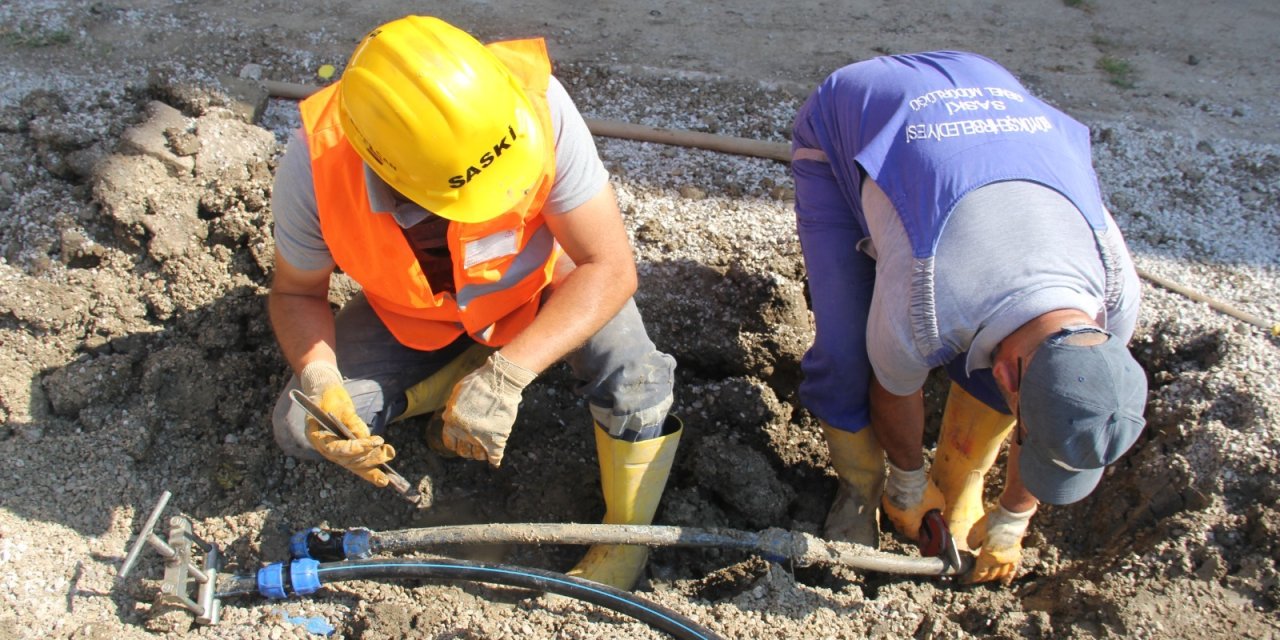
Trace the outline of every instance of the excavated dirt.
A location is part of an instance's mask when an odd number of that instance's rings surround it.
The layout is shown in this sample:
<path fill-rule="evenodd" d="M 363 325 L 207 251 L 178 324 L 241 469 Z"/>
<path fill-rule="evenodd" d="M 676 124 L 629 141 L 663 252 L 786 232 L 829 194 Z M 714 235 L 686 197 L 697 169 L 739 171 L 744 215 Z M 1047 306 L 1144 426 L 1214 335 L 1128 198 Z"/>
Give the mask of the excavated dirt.
<path fill-rule="evenodd" d="M 157 497 L 172 490 L 171 512 L 190 516 L 198 534 L 224 549 L 233 574 L 286 558 L 289 535 L 310 526 L 392 529 L 457 523 L 598 521 L 603 509 L 588 418 L 564 368 L 553 368 L 528 391 L 503 469 L 435 457 L 421 440 L 422 419 L 393 429 L 397 468 L 430 496 L 419 510 L 328 465 L 300 462 L 278 453 L 270 439 L 269 410 L 287 375 L 264 312 L 272 249 L 271 172 L 297 115 L 292 101 L 267 100 L 254 78 L 316 83 L 320 64 L 341 64 L 360 33 L 409 9 L 392 2 L 334 3 L 32 0 L 0 8 L 0 448 L 0 638 L 303 637 L 331 627 L 333 638 L 661 638 L 634 620 L 592 606 L 504 587 L 436 582 L 350 582 L 299 600 L 228 599 L 219 626 L 196 626 L 186 613 L 153 606 L 162 563 L 148 554 L 126 582 L 115 579 L 121 560 Z M 1272 322 L 1280 321 L 1280 113 L 1279 10 L 1263 0 L 1210 3 L 964 2 L 940 12 L 933 3 L 726 2 L 695 8 L 672 2 L 600 2 L 578 10 L 545 0 L 524 3 L 444 2 L 428 8 L 485 38 L 547 35 L 560 76 L 587 116 L 776 141 L 786 140 L 791 115 L 809 89 L 838 65 L 881 53 L 957 46 L 989 54 L 1092 128 L 1098 175 L 1139 266 Z M 1009 588 L 774 564 L 736 551 L 660 549 L 640 592 L 727 637 L 1280 638 L 1280 341 L 1264 330 L 1146 283 L 1144 304 L 1133 348 L 1151 378 L 1147 433 L 1092 497 L 1074 506 L 1041 508 L 1028 538 L 1023 570 Z M 816 422 L 795 401 L 800 356 L 813 336 L 785 164 L 598 137 L 636 249 L 642 281 L 637 299 L 655 342 L 680 362 L 675 411 L 688 426 L 657 521 L 663 524 L 818 532 L 836 484 Z M 562 571 L 575 563 L 581 548 L 549 546 L 446 548 L 451 555 Z M 926 389 L 934 438 L 944 382 L 935 378 Z M 333 298 L 338 305 L 356 289 L 339 277 Z M 912 552 L 888 533 L 884 548 Z"/>

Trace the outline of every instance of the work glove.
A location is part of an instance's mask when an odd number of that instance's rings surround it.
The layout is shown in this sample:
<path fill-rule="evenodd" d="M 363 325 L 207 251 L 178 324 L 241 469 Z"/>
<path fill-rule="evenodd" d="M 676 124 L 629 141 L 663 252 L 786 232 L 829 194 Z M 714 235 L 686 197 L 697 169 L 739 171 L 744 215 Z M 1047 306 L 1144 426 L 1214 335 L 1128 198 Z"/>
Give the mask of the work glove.
<path fill-rule="evenodd" d="M 443 458 L 457 458 L 458 454 L 452 449 L 444 445 L 443 437 L 444 423 L 442 413 L 442 411 L 438 411 L 431 416 L 425 431 L 425 439 L 430 449 Z"/>
<path fill-rule="evenodd" d="M 376 467 L 393 459 L 396 451 L 379 436 L 372 436 L 365 422 L 357 415 L 352 399 L 342 383 L 341 373 L 332 362 L 315 361 L 304 367 L 300 379 L 303 392 L 314 400 L 321 408 L 344 424 L 355 437 L 349 440 L 326 429 L 308 415 L 306 422 L 306 437 L 313 447 L 325 458 L 340 465 L 365 480 L 379 487 L 386 486 L 389 481 L 385 474 Z"/>
<path fill-rule="evenodd" d="M 1024 512 L 1011 512 L 998 504 L 996 509 L 987 512 L 970 530 L 967 540 L 970 549 L 980 549 L 972 570 L 965 579 L 966 584 L 998 580 L 1007 585 L 1011 583 L 1016 574 L 1021 558 L 1021 541 L 1036 510 L 1036 506 Z"/>
<path fill-rule="evenodd" d="M 463 457 L 478 460 L 486 460 L 495 468 L 500 466 L 511 430 L 515 420 L 523 389 L 538 375 L 512 362 L 495 352 L 479 367 L 467 375 L 455 386 L 444 411 L 441 438 L 443 445 Z"/>
<path fill-rule="evenodd" d="M 942 511 L 945 505 L 944 496 L 927 474 L 923 466 L 917 470 L 905 471 L 888 462 L 889 470 L 882 499 L 882 507 L 885 513 L 898 531 L 915 542 L 921 542 L 920 529 L 925 514 L 934 509 Z"/>

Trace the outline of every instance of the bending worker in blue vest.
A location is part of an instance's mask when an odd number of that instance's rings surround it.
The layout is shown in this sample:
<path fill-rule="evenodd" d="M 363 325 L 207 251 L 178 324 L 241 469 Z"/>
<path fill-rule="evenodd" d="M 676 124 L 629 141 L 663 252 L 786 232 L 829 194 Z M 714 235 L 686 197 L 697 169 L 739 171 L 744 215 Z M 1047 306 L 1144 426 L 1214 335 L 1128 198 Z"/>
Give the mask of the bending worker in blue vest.
<path fill-rule="evenodd" d="M 794 124 L 792 169 L 796 185 L 797 227 L 807 268 L 816 326 L 816 339 L 803 360 L 802 403 L 820 419 L 840 483 L 824 529 L 827 537 L 876 546 L 879 505 L 902 534 L 918 541 L 923 515 L 941 509 L 954 537 L 978 555 L 968 581 L 1013 580 L 1021 555 L 1021 541 L 1039 502 L 1068 505 L 1092 493 L 1105 469 L 1134 445 L 1144 426 L 1146 375 L 1125 346 L 1135 328 L 1140 294 L 1136 271 L 1116 225 L 1103 203 L 1091 162 L 1088 129 L 1033 96 L 1007 71 L 980 55 L 950 51 L 882 57 L 850 65 L 831 74 L 803 105 Z M 926 475 L 923 452 L 923 384 L 934 367 L 944 367 L 952 380 L 934 462 Z M 1005 485 L 997 504 L 987 509 L 982 498 L 984 476 L 1014 426 Z"/>

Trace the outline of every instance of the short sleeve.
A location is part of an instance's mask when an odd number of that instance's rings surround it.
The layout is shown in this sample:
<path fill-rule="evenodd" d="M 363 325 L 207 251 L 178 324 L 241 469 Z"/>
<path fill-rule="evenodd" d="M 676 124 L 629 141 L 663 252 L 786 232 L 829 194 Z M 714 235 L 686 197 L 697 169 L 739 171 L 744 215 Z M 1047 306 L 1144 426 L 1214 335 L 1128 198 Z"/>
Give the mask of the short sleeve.
<path fill-rule="evenodd" d="M 547 100 L 555 134 L 556 175 L 546 206 L 547 213 L 556 214 L 567 212 L 585 203 L 604 188 L 608 179 L 608 174 L 598 154 L 594 141 L 585 121 L 562 85 L 554 77 L 550 80 L 547 92 Z"/>
<path fill-rule="evenodd" d="M 316 270 L 332 268 L 335 263 L 322 235 L 312 177 L 309 148 L 306 140 L 300 131 L 294 131 L 277 168 L 272 195 L 272 209 L 274 220 L 274 236 L 277 249 L 288 263 L 302 270 Z"/>

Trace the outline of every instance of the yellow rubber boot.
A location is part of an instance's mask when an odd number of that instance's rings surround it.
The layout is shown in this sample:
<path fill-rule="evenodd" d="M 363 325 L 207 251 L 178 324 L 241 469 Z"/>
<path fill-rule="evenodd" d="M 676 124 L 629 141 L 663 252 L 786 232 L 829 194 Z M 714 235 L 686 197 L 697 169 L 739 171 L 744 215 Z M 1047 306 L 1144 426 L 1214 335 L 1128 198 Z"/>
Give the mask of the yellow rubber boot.
<path fill-rule="evenodd" d="M 438 411 L 444 407 L 453 388 L 459 380 L 482 365 L 495 348 L 476 343 L 460 354 L 442 368 L 429 377 L 406 390 L 407 405 L 405 410 L 390 422 L 394 423 L 415 416 Z"/>
<path fill-rule="evenodd" d="M 995 462 L 1001 444 L 1007 437 L 1015 422 L 1014 417 L 1000 413 L 982 403 L 956 384 L 952 382 L 944 411 L 936 454 L 930 473 L 932 479 L 942 492 L 946 501 L 944 516 L 952 535 L 961 546 L 965 546 L 969 530 L 985 513 L 983 494 L 985 474 Z"/>
<path fill-rule="evenodd" d="M 393 424 L 412 417 L 428 413 L 435 413 L 425 429 L 425 438 L 430 448 L 438 454 L 447 458 L 457 457 L 456 453 L 443 444 L 441 434 L 443 427 L 441 412 L 458 381 L 481 365 L 495 349 L 481 344 L 475 344 L 457 356 L 437 372 L 406 390 L 407 407 L 401 414 L 389 422 Z"/>
<path fill-rule="evenodd" d="M 595 433 L 606 512 L 602 522 L 606 524 L 651 524 L 670 472 L 683 426 L 677 418 L 669 416 L 661 437 L 634 443 L 612 438 L 602 427 L 596 426 Z M 642 573 L 650 550 L 642 545 L 594 545 L 584 557 L 568 574 L 626 590 L 632 589 Z"/>
<path fill-rule="evenodd" d="M 870 427 L 853 433 L 835 428 L 822 421 L 822 429 L 828 445 L 832 466 L 839 478 L 839 487 L 827 516 L 823 536 L 830 540 L 851 542 L 877 549 L 879 540 L 878 511 L 886 473 L 884 452 Z"/>

